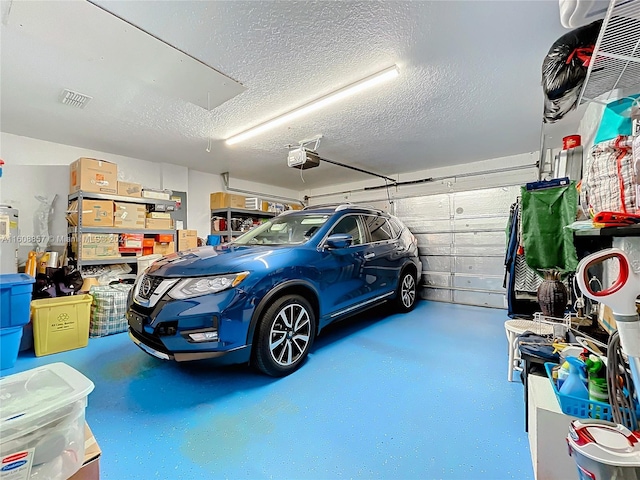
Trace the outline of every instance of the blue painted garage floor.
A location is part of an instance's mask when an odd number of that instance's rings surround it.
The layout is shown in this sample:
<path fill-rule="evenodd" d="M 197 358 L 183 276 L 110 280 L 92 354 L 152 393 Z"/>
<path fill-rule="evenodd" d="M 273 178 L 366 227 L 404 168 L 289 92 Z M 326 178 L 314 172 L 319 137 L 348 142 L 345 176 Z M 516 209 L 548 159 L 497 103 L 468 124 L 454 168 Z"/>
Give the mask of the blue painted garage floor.
<path fill-rule="evenodd" d="M 528 442 L 524 429 L 523 387 L 506 381 L 507 357 L 504 311 L 422 301 L 411 314 L 397 315 L 380 308 L 327 329 L 317 340 L 305 365 L 291 376 L 280 379 L 267 378 L 241 366 L 214 368 L 207 361 L 187 364 L 169 363 L 149 357 L 131 342 L 126 333 L 90 340 L 88 348 L 37 358 L 31 353 L 20 357 L 14 369 L 1 371 L 5 375 L 53 362 L 66 362 L 94 381 L 95 389 L 89 396 L 86 417 L 102 449 L 101 476 L 102 480 L 250 478 L 305 479 L 353 478 L 426 479 L 529 479 L 533 478 Z"/>

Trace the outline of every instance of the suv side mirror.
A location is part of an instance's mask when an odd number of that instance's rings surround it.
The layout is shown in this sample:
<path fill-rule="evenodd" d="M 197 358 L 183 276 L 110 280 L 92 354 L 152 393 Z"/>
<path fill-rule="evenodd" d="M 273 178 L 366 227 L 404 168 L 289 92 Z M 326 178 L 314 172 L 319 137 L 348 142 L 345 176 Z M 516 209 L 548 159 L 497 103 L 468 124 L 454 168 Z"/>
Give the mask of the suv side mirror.
<path fill-rule="evenodd" d="M 353 236 L 349 234 L 331 234 L 326 240 L 326 246 L 331 249 L 336 249 L 347 248 L 353 244 Z"/>

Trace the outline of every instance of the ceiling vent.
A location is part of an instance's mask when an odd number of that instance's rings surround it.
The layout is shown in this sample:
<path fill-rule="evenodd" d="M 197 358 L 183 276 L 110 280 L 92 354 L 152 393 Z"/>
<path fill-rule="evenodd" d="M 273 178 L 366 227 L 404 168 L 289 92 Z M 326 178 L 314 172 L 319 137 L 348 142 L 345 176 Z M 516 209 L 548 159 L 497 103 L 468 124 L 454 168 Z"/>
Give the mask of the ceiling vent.
<path fill-rule="evenodd" d="M 80 108 L 84 108 L 86 105 L 93 97 L 77 92 L 66 89 L 61 93 L 60 99 L 61 103 L 68 105 L 72 107 Z"/>

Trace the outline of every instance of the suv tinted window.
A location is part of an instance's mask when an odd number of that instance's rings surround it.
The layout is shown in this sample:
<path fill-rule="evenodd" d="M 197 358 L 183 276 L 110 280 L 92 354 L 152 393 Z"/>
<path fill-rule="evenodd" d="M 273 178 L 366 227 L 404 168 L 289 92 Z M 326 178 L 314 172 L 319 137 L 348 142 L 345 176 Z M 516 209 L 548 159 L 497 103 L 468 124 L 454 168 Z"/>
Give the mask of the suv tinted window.
<path fill-rule="evenodd" d="M 389 240 L 395 237 L 390 225 L 385 217 L 368 215 L 365 218 L 367 226 L 371 235 L 371 241 L 376 242 Z"/>
<path fill-rule="evenodd" d="M 394 217 L 390 217 L 389 220 L 390 223 L 394 233 L 393 234 L 394 238 L 399 236 L 402 232 L 403 228 L 398 219 Z"/>
<path fill-rule="evenodd" d="M 347 234 L 352 235 L 353 239 L 353 245 L 358 245 L 364 243 L 364 236 L 361 230 L 359 222 L 357 220 L 357 216 L 350 215 L 342 218 L 338 222 L 334 227 L 331 234 Z"/>

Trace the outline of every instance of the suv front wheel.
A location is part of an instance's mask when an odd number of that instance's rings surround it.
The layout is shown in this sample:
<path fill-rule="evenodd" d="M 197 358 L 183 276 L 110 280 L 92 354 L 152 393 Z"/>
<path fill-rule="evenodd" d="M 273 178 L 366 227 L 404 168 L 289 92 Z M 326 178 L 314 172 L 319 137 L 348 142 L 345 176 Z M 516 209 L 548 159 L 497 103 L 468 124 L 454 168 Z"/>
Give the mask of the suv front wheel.
<path fill-rule="evenodd" d="M 299 368 L 304 361 L 313 343 L 316 329 L 316 321 L 314 312 L 308 301 L 300 295 L 287 295 L 275 301 L 266 311 L 259 324 L 254 350 L 255 365 L 258 370 L 268 375 L 276 377 L 286 376 Z"/>

